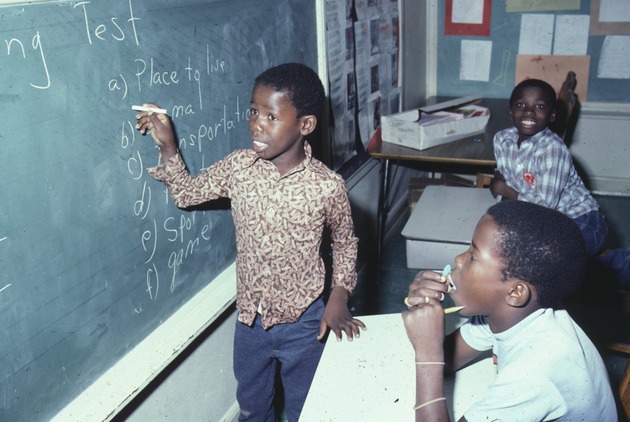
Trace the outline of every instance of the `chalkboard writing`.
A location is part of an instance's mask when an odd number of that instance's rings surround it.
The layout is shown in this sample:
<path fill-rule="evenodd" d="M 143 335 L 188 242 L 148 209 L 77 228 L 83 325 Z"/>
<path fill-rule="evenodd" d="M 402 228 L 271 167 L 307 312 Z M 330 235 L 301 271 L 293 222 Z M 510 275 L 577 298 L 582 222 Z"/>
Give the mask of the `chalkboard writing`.
<path fill-rule="evenodd" d="M 494 98 L 508 98 L 515 83 L 515 72 L 516 56 L 519 51 L 519 44 L 522 13 L 507 13 L 505 2 L 494 1 L 492 5 L 490 37 L 454 36 L 444 35 L 444 2 L 438 2 L 439 23 L 438 34 L 438 94 L 446 96 L 461 96 L 482 92 L 484 96 Z M 588 36 L 587 54 L 590 58 L 590 64 L 587 101 L 596 102 L 630 103 L 630 79 L 620 79 L 598 78 L 598 67 L 605 36 Z M 459 67 L 461 41 L 466 39 L 492 41 L 492 53 L 489 82 L 463 80 L 459 79 L 460 65 Z M 557 15 L 575 14 L 580 15 L 591 15 L 591 1 L 581 1 L 579 10 L 564 10 L 545 12 Z"/>
<path fill-rule="evenodd" d="M 146 168 L 158 164 L 158 154 L 150 138 L 138 134 L 131 105 L 152 101 L 167 109 L 177 128 L 181 151 L 192 174 L 198 172 L 237 148 L 250 146 L 247 124 L 253 78 L 269 66 L 293 60 L 317 67 L 315 3 L 296 0 L 244 0 L 234 1 L 103 0 L 44 3 L 0 8 L 0 72 L 2 79 L 0 90 L 0 146 L 2 153 L 0 188 L 0 331 L 4 335 L 0 347 L 0 420 L 48 420 L 235 260 L 234 228 L 228 208 L 224 203 L 194 210 L 177 210 L 162 185 L 147 175 Z"/>

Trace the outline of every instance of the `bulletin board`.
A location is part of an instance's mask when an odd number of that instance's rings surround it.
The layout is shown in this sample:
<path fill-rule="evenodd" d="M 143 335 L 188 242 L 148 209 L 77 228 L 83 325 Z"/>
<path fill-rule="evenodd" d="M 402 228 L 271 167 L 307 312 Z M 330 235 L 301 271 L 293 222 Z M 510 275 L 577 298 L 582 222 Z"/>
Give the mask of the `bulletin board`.
<path fill-rule="evenodd" d="M 606 0 L 565 0 L 553 3 L 548 1 L 538 2 L 549 5 L 549 10 L 527 10 L 526 4 L 533 2 L 515 1 L 492 1 L 489 22 L 489 35 L 485 36 L 474 35 L 470 32 L 466 35 L 454 34 L 446 18 L 451 12 L 446 6 L 448 2 L 450 7 L 458 0 L 436 1 L 438 8 L 437 84 L 437 94 L 447 96 L 461 96 L 477 93 L 494 98 L 508 98 L 515 84 L 520 82 L 517 67 L 519 56 L 521 24 L 524 15 L 548 14 L 555 24 L 554 29 L 558 26 L 558 17 L 562 17 L 570 26 L 572 17 L 592 27 L 588 34 L 586 54 L 577 56 L 553 55 L 539 59 L 547 59 L 545 68 L 543 63 L 539 68 L 544 71 L 535 77 L 550 79 L 552 73 L 566 75 L 565 69 L 561 64 L 569 59 L 582 63 L 586 60 L 585 70 L 578 74 L 578 98 L 581 102 L 630 103 L 630 66 L 622 59 L 618 62 L 602 60 L 607 49 L 624 46 L 625 57 L 630 57 L 627 40 L 630 35 L 627 23 L 600 23 L 597 16 L 591 16 L 591 12 L 599 14 L 600 3 Z M 462 54 L 462 46 L 468 43 L 472 43 L 492 50 L 487 80 L 464 80 L 461 76 L 462 61 L 474 66 L 480 55 Z M 556 30 L 555 37 L 559 36 Z M 535 57 L 530 59 L 539 60 Z"/>

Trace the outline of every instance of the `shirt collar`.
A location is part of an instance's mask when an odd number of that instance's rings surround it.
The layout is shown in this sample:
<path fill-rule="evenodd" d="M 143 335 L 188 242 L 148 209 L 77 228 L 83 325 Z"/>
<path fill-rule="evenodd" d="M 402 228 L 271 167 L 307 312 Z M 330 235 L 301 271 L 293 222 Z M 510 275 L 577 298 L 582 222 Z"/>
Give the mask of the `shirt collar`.
<path fill-rule="evenodd" d="M 287 173 L 287 175 L 300 171 L 304 170 L 311 162 L 312 158 L 312 149 L 310 145 L 307 141 L 304 141 L 304 145 L 305 159 L 297 166 Z M 251 149 L 252 153 L 249 160 L 244 163 L 244 167 L 251 167 L 257 162 L 261 160 L 271 164 L 269 161 L 264 159 L 259 156 Z"/>
<path fill-rule="evenodd" d="M 531 143 L 535 143 L 537 141 L 541 139 L 545 139 L 553 135 L 553 132 L 546 126 L 544 129 L 525 140 L 521 142 L 521 146 L 525 144 Z M 511 127 L 511 134 L 515 137 L 513 141 L 518 143 L 518 132 L 516 127 Z"/>

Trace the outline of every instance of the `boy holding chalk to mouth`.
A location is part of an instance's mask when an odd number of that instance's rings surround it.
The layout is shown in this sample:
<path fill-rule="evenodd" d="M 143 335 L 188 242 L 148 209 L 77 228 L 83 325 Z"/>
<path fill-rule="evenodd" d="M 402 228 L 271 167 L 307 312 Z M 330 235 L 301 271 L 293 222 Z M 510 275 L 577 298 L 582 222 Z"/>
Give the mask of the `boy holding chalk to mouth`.
<path fill-rule="evenodd" d="M 297 422 L 324 346 L 323 339 L 330 328 L 340 341 L 344 332 L 350 342 L 366 326 L 351 315 L 346 303 L 357 282 L 356 268 L 357 244 L 347 192 L 342 178 L 313 157 L 308 142 L 324 109 L 325 93 L 320 79 L 312 69 L 300 64 L 289 63 L 268 69 L 256 78 L 251 99 L 249 129 L 253 149 L 235 151 L 196 176 L 188 173 L 179 154 L 171 122 L 167 115 L 148 109 L 137 114 L 137 128 L 144 134 L 149 130 L 160 151 L 163 164 L 150 170 L 151 175 L 165 183 L 176 206 L 185 207 L 224 197 L 230 199 L 237 236 L 237 301 L 238 319 L 235 331 L 234 354 L 234 371 L 238 383 L 237 398 L 240 408 L 239 420 L 275 421 L 273 402 L 275 373 L 279 365 L 285 396 L 285 409 L 289 421 Z M 333 254 L 332 288 L 325 305 L 322 298 L 326 271 L 319 251 L 325 226 L 329 228 Z M 159 108 L 154 103 L 144 107 Z"/>
<path fill-rule="evenodd" d="M 482 399 L 466 410 L 460 421 L 498 420 L 503 421 L 546 421 L 550 420 L 617 421 L 617 412 L 606 369 L 596 347 L 560 304 L 563 298 L 577 288 L 584 274 L 585 242 L 578 227 L 565 215 L 545 207 L 523 201 L 504 201 L 492 206 L 476 225 L 470 249 L 457 256 L 451 278 L 452 286 L 444 275 L 429 270 L 419 274 L 409 287 L 408 300 L 411 307 L 403 313 L 403 320 L 416 357 L 416 421 L 448 421 L 449 417 L 444 392 L 444 373 L 457 370 L 487 351 L 493 352 L 498 373 Z M 471 318 L 445 338 L 445 316 L 440 302 L 447 293 L 457 306 L 466 306 L 459 312 Z"/>

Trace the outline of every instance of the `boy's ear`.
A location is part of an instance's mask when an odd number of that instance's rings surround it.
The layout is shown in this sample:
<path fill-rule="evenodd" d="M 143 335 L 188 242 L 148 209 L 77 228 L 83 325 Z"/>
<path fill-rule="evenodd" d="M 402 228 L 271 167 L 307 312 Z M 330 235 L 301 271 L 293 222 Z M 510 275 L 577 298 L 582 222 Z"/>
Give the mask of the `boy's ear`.
<path fill-rule="evenodd" d="M 512 284 L 508 292 L 506 299 L 507 302 L 510 306 L 520 308 L 525 306 L 530 303 L 533 298 L 533 291 L 528 283 L 521 280 L 515 280 Z"/>
<path fill-rule="evenodd" d="M 300 118 L 301 125 L 300 130 L 302 135 L 304 136 L 308 135 L 313 132 L 317 124 L 317 117 L 314 115 L 305 115 Z"/>

